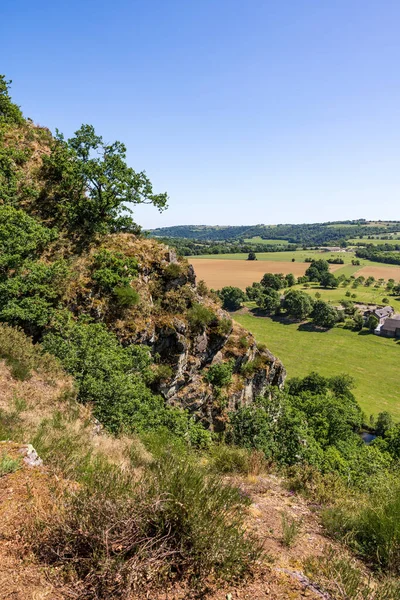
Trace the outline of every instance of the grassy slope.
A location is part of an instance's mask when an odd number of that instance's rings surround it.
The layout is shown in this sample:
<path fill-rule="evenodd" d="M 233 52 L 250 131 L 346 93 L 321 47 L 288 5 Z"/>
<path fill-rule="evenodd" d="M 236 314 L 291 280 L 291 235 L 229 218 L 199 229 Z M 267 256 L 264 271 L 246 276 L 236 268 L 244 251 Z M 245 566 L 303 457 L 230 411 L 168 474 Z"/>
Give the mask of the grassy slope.
<path fill-rule="evenodd" d="M 290 243 L 286 240 L 272 239 L 264 239 L 259 236 L 253 236 L 255 237 L 245 239 L 244 242 L 247 243 L 261 244 L 270 245 L 287 245 Z"/>
<path fill-rule="evenodd" d="M 258 342 L 265 343 L 269 349 L 281 359 L 287 370 L 289 377 L 302 376 L 314 370 L 326 376 L 347 372 L 353 376 L 356 382 L 355 395 L 362 408 L 367 415 L 389 409 L 396 419 L 400 419 L 400 393 L 399 380 L 400 344 L 390 339 L 385 339 L 369 334 L 359 334 L 336 327 L 326 332 L 317 332 L 301 330 L 297 324 L 286 324 L 267 318 L 258 317 L 248 314 L 236 314 L 234 319 L 254 334 Z"/>

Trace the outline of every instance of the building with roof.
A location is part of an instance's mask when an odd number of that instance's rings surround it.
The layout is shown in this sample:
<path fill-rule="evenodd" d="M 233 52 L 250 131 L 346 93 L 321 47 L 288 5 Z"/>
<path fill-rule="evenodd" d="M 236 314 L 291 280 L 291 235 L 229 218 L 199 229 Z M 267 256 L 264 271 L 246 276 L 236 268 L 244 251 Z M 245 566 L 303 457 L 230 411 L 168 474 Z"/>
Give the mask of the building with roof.
<path fill-rule="evenodd" d="M 381 336 L 395 338 L 400 338 L 400 314 L 396 314 L 391 317 L 386 319 L 382 325 L 380 326 L 379 333 Z"/>
<path fill-rule="evenodd" d="M 373 309 L 364 312 L 364 317 L 366 321 L 370 317 L 368 316 L 374 315 L 378 320 L 380 325 L 381 325 L 389 318 L 394 314 L 394 308 L 391 306 L 386 306 L 382 307 L 377 307 Z"/>

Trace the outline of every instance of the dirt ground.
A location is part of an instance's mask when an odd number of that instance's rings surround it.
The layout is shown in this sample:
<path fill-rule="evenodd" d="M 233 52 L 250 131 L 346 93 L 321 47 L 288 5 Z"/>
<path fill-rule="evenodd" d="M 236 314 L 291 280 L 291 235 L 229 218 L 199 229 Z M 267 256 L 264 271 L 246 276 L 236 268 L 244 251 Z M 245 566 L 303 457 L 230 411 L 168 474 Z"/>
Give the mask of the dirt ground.
<path fill-rule="evenodd" d="M 400 267 L 392 266 L 385 266 L 383 263 L 382 266 L 366 266 L 357 271 L 356 276 L 362 276 L 367 277 L 372 276 L 376 279 L 382 278 L 386 281 L 391 278 L 396 281 L 400 281 Z"/>
<path fill-rule="evenodd" d="M 264 261 L 230 260 L 206 259 L 191 259 L 197 277 L 197 281 L 204 280 L 209 287 L 215 289 L 220 289 L 225 286 L 235 286 L 244 289 L 256 281 L 260 281 L 265 273 L 281 273 L 285 274 L 292 273 L 297 277 L 303 275 L 310 264 L 284 261 Z M 330 265 L 330 270 L 333 272 L 344 265 Z"/>
<path fill-rule="evenodd" d="M 326 545 L 331 543 L 324 536 L 316 514 L 310 508 L 305 500 L 286 489 L 279 478 L 273 475 L 231 478 L 230 481 L 241 488 L 243 492 L 251 498 L 252 503 L 249 509 L 248 528 L 253 531 L 262 543 L 265 554 L 252 575 L 247 581 L 235 584 L 216 585 L 211 582 L 208 590 L 199 595 L 192 591 L 180 586 L 155 593 L 145 591 L 139 596 L 127 600 L 140 600 L 147 598 L 154 600 L 242 600 L 288 599 L 293 600 L 305 598 L 316 600 L 327 598 L 302 575 L 302 564 L 305 557 L 319 555 Z M 29 521 L 31 511 L 46 504 L 46 491 L 53 477 L 47 473 L 45 467 L 30 467 L 23 462 L 23 447 L 10 443 L 0 442 L 0 452 L 13 457 L 21 456 L 21 467 L 18 471 L 0 477 L 0 600 L 60 600 L 67 597 L 59 586 L 55 586 L 55 573 L 50 573 L 30 555 L 24 543 L 23 529 L 24 523 Z M 285 547 L 282 538 L 282 512 L 298 523 L 299 531 L 292 547 Z"/>

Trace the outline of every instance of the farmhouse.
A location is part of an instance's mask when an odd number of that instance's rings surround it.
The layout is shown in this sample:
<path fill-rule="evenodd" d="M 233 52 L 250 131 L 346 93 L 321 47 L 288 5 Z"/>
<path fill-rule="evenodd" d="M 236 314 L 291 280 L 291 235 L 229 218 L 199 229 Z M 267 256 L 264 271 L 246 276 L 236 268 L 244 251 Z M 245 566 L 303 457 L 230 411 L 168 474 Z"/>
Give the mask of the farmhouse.
<path fill-rule="evenodd" d="M 396 338 L 400 338 L 400 314 L 394 314 L 391 318 L 387 318 L 381 327 L 379 332 L 381 336 L 388 337 Z"/>
<path fill-rule="evenodd" d="M 372 315 L 376 317 L 378 320 L 380 325 L 381 325 L 390 317 L 394 314 L 394 308 L 391 306 L 386 306 L 384 307 L 376 307 L 372 309 L 365 311 L 363 315 L 365 319 L 369 319 L 367 318 Z"/>

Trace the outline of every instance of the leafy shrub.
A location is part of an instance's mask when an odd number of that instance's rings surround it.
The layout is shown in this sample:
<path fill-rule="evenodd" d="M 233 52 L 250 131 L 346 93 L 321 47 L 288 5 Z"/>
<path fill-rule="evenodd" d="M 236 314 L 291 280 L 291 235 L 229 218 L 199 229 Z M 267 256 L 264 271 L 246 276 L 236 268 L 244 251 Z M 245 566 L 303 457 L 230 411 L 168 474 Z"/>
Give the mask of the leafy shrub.
<path fill-rule="evenodd" d="M 246 299 L 246 295 L 240 288 L 231 286 L 227 286 L 222 288 L 219 293 L 219 297 L 221 298 L 223 307 L 228 310 L 238 310 L 242 306 L 242 302 Z"/>
<path fill-rule="evenodd" d="M 173 313 L 180 314 L 184 313 L 186 310 L 192 303 L 194 299 L 194 293 L 192 288 L 188 285 L 184 285 L 176 289 L 169 290 L 162 298 L 162 304 L 165 309 Z"/>
<path fill-rule="evenodd" d="M 214 312 L 210 309 L 196 302 L 187 312 L 187 317 L 191 328 L 195 331 L 199 331 L 203 330 L 206 326 L 210 325 L 216 318 Z"/>
<path fill-rule="evenodd" d="M 197 284 L 197 291 L 202 297 L 208 296 L 209 292 L 208 286 L 206 284 L 204 280 L 200 280 Z"/>
<path fill-rule="evenodd" d="M 154 377 L 154 381 L 158 382 L 167 380 L 171 378 L 173 374 L 173 370 L 172 367 L 166 364 L 159 364 L 153 369 Z"/>
<path fill-rule="evenodd" d="M 168 280 L 172 280 L 177 279 L 182 275 L 182 268 L 180 264 L 176 263 L 170 263 L 163 271 L 163 277 Z"/>
<path fill-rule="evenodd" d="M 118 305 L 126 308 L 134 306 L 138 304 L 140 299 L 138 292 L 128 285 L 124 286 L 118 286 L 114 288 L 113 293 L 117 300 Z"/>
<path fill-rule="evenodd" d="M 234 364 L 233 359 L 227 362 L 223 362 L 211 365 L 205 376 L 206 380 L 213 385 L 218 388 L 224 387 L 230 383 L 232 376 Z"/>
<path fill-rule="evenodd" d="M 125 287 L 129 286 L 130 282 L 137 274 L 137 259 L 129 257 L 120 252 L 112 252 L 106 249 L 102 249 L 93 257 L 92 270 L 92 278 L 97 284 L 102 291 L 110 293 L 117 287 Z"/>
<path fill-rule="evenodd" d="M 11 324 L 23 326 L 28 333 L 37 335 L 48 324 L 55 311 L 69 275 L 69 270 L 65 261 L 61 260 L 49 264 L 39 261 L 34 262 L 26 261 L 18 272 L 0 284 L 0 317 Z"/>
<path fill-rule="evenodd" d="M 37 259 L 49 243 L 57 237 L 56 232 L 43 226 L 35 219 L 29 216 L 23 211 L 8 205 L 4 205 L 0 207 L 0 279 L 6 275 L 10 269 L 14 270 L 20 268 L 27 259 L 32 260 Z"/>
<path fill-rule="evenodd" d="M 216 333 L 222 336 L 226 336 L 227 335 L 231 332 L 232 328 L 232 322 L 231 320 L 226 318 L 221 318 L 223 319 L 219 319 L 218 324 L 216 328 Z"/>
<path fill-rule="evenodd" d="M 22 113 L 20 109 L 17 105 L 13 103 L 9 94 L 9 89 L 11 82 L 6 80 L 4 75 L 0 75 L 0 123 L 17 124 L 22 124 L 24 120 Z"/>
<path fill-rule="evenodd" d="M 249 346 L 249 341 L 247 337 L 245 336 L 241 336 L 238 341 L 238 344 L 240 348 L 247 350 Z"/>

